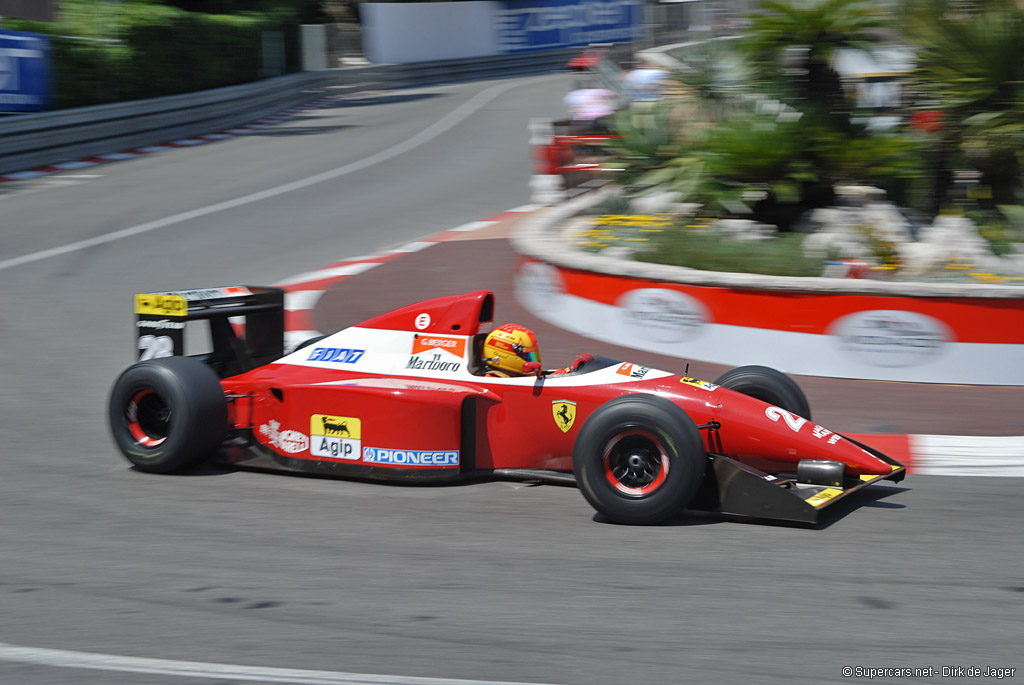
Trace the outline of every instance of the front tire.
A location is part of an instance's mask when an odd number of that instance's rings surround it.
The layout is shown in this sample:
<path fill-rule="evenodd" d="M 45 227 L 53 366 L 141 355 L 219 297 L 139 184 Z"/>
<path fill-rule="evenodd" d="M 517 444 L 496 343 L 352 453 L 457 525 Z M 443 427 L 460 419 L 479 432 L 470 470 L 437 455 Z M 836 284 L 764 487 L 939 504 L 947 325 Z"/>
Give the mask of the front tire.
<path fill-rule="evenodd" d="M 167 357 L 139 362 L 126 369 L 115 382 L 111 392 L 108 411 L 109 423 L 114 440 L 125 457 L 141 471 L 167 473 L 180 470 L 213 456 L 222 444 L 227 432 L 227 404 L 223 389 L 216 374 L 204 364 L 194 359 L 183 357 Z"/>
<path fill-rule="evenodd" d="M 716 380 L 714 384 L 742 393 L 778 407 L 803 418 L 811 419 L 811 410 L 808 400 L 800 387 L 792 378 L 773 368 L 755 365 L 736 367 L 725 373 Z"/>
<path fill-rule="evenodd" d="M 693 421 L 682 409 L 667 399 L 655 395 L 633 394 L 616 398 L 599 407 L 585 422 L 574 445 L 573 468 L 577 483 L 584 497 L 599 513 L 616 522 L 635 525 L 659 524 L 676 516 L 691 502 L 701 485 L 708 459 L 700 433 Z"/>

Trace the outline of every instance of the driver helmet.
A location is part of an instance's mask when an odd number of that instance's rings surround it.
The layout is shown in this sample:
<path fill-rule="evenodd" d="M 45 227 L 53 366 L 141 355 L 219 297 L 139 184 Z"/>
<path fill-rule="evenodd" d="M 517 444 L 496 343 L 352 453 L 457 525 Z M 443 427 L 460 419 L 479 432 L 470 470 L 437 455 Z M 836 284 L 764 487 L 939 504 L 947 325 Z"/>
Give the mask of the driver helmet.
<path fill-rule="evenodd" d="M 486 336 L 483 348 L 483 361 L 489 368 L 514 375 L 524 375 L 523 365 L 528 362 L 541 362 L 540 352 L 535 333 L 531 330 L 520 325 L 508 323 L 493 330 Z"/>

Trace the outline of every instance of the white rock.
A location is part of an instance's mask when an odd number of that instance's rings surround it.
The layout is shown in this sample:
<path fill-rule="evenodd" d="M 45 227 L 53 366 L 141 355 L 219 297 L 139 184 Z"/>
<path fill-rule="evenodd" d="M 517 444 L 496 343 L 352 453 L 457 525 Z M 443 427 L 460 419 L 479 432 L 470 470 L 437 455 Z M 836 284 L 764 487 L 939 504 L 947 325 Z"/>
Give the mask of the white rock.
<path fill-rule="evenodd" d="M 638 214 L 655 214 L 669 212 L 680 198 L 680 193 L 673 191 L 665 191 L 661 192 L 656 192 L 640 196 L 632 199 L 630 203 L 631 211 Z"/>
<path fill-rule="evenodd" d="M 859 204 L 867 202 L 879 202 L 885 200 L 886 194 L 884 190 L 873 186 L 863 185 L 840 185 L 833 188 L 837 197 L 841 201 L 845 201 L 854 204 Z"/>
<path fill-rule="evenodd" d="M 636 249 L 624 246 L 611 246 L 598 251 L 601 256 L 611 257 L 621 259 L 629 260 L 633 258 L 637 251 Z"/>
<path fill-rule="evenodd" d="M 738 219 L 722 219 L 713 223 L 712 228 L 724 236 L 739 240 L 764 240 L 772 238 L 778 231 L 776 226 L 760 223 L 752 220 Z"/>

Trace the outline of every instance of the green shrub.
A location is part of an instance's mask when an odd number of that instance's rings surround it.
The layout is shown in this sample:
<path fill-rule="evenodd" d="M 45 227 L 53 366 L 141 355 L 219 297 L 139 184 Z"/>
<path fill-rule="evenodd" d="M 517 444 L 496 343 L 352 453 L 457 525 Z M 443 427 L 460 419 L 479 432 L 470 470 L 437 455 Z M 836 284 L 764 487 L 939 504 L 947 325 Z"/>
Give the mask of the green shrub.
<path fill-rule="evenodd" d="M 921 138 L 898 132 L 874 133 L 869 135 L 853 136 L 832 132 L 822 132 L 817 135 L 813 145 L 814 154 L 820 159 L 825 174 L 837 184 L 867 184 L 886 190 L 888 199 L 902 206 L 922 209 L 930 203 L 932 180 L 928 177 L 926 160 L 928 152 L 926 143 Z"/>
<path fill-rule="evenodd" d="M 999 211 L 973 210 L 968 211 L 964 214 L 977 225 L 979 233 L 989 244 L 994 255 L 1003 256 L 1014 253 L 1015 245 L 1024 245 L 1024 208 L 1018 205 L 1012 206 L 1003 205 L 998 207 Z"/>
<path fill-rule="evenodd" d="M 193 14 L 179 17 L 165 23 L 135 25 L 126 31 L 124 40 L 132 55 L 132 69 L 121 79 L 125 89 L 123 97 L 130 99 L 174 94 L 238 84 L 259 79 L 262 65 L 260 21 L 255 19 Z"/>
<path fill-rule="evenodd" d="M 785 276 L 820 276 L 824 268 L 824 260 L 804 256 L 801 248 L 805 235 L 792 233 L 782 234 L 767 240 L 739 240 L 723 236 L 712 229 L 700 229 L 694 230 L 677 228 L 662 232 L 650 240 L 648 248 L 634 257 L 639 261 L 669 264 L 710 271 L 739 272 Z"/>
<path fill-rule="evenodd" d="M 59 109 L 183 93 L 250 82 L 262 77 L 262 31 L 284 31 L 287 70 L 296 70 L 300 60 L 297 22 L 310 20 L 309 3 L 296 3 L 285 0 L 266 0 L 260 3 L 232 3 L 232 7 L 244 5 L 250 11 L 230 16 L 185 11 L 173 6 L 142 1 L 113 3 L 90 0 L 63 0 L 57 23 L 4 20 L 3 28 L 49 35 L 51 44 L 54 75 L 53 106 Z M 254 7 L 267 13 L 253 12 Z"/>

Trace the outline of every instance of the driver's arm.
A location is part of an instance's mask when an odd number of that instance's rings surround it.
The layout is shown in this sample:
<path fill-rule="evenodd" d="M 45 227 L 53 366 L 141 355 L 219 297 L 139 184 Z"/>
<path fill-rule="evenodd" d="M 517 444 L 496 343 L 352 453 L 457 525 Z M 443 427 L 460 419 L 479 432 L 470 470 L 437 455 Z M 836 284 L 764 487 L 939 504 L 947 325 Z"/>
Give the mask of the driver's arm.
<path fill-rule="evenodd" d="M 567 367 L 545 371 L 543 375 L 556 375 L 573 373 L 582 369 L 589 362 L 594 361 L 595 357 L 589 353 L 580 353 L 582 354 L 577 354 L 573 362 Z"/>

